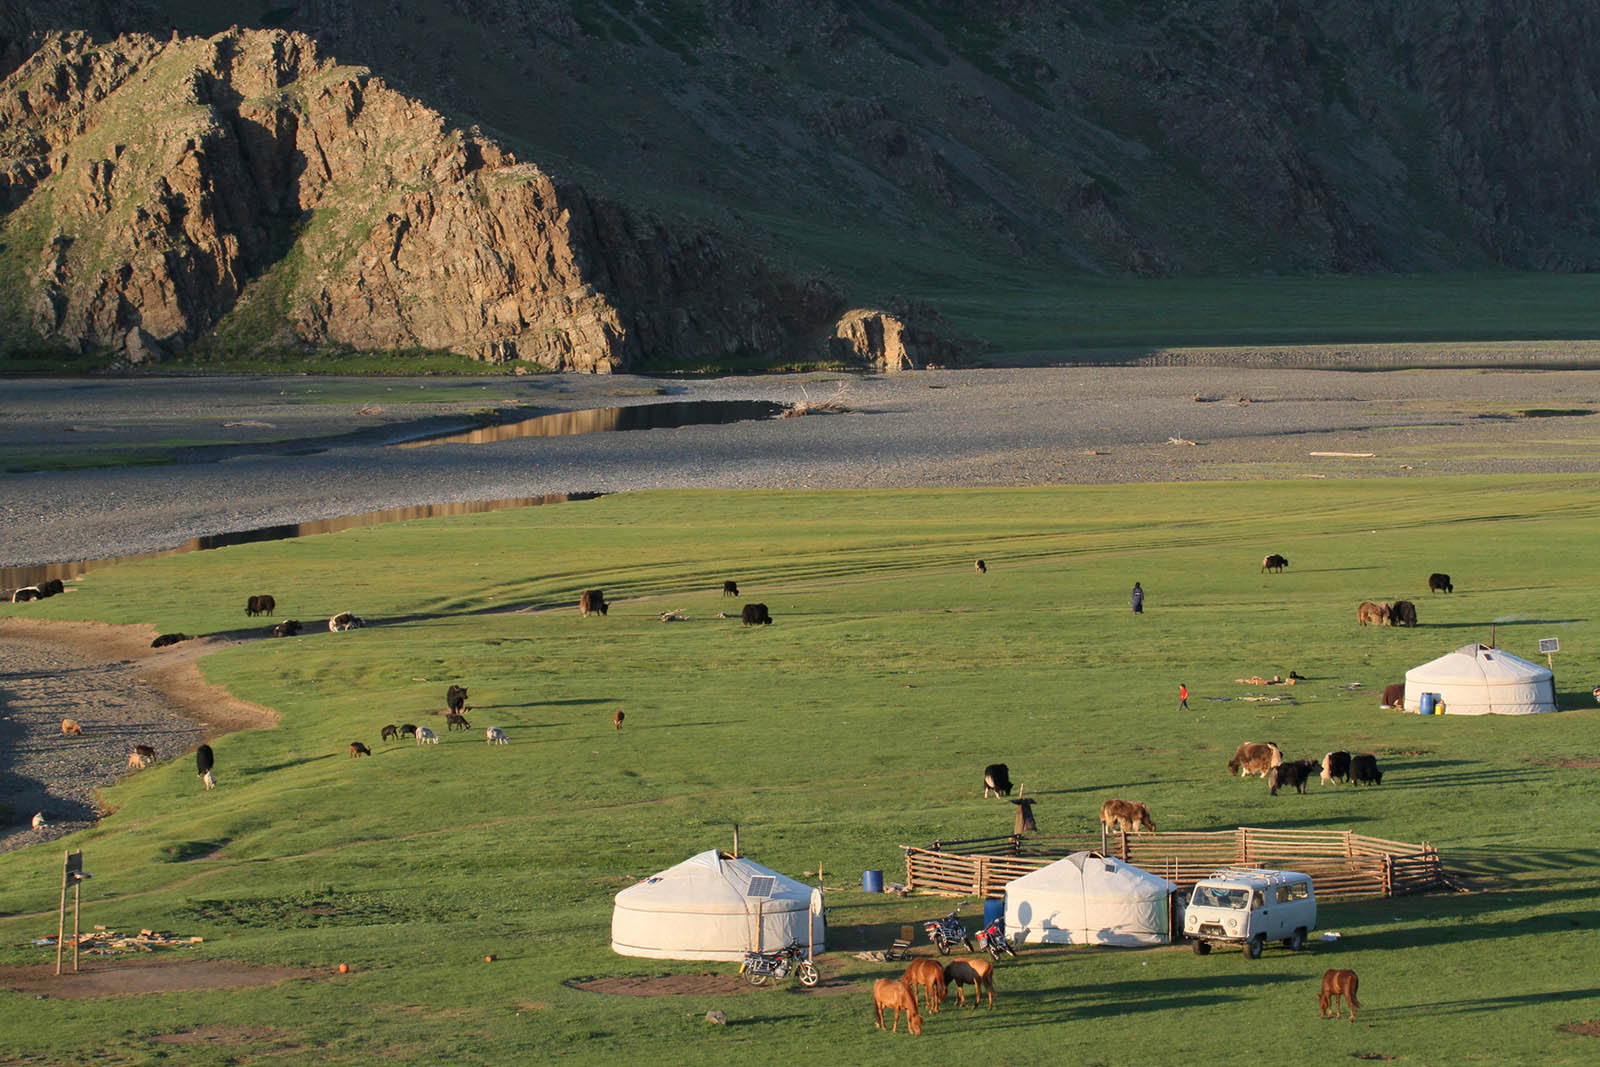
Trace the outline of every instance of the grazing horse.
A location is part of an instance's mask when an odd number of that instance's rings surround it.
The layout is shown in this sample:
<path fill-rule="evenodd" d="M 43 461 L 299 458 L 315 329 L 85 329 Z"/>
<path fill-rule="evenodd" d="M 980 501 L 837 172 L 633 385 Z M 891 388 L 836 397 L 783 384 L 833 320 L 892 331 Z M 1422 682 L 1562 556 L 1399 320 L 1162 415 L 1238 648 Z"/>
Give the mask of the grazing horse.
<path fill-rule="evenodd" d="M 1320 1013 L 1323 1018 L 1328 1017 L 1328 1010 L 1331 1002 L 1333 1009 L 1333 1018 L 1340 1018 L 1339 998 L 1343 997 L 1349 1007 L 1349 1021 L 1353 1022 L 1356 1011 L 1360 1006 L 1356 996 L 1359 982 L 1356 973 L 1351 970 L 1328 969 L 1324 972 L 1319 999 Z"/>
<path fill-rule="evenodd" d="M 893 1032 L 897 1033 L 899 1014 L 902 1010 L 906 1012 L 909 1030 L 912 1035 L 920 1035 L 922 1031 L 922 1018 L 917 1009 L 917 1000 L 914 992 L 901 981 L 892 979 L 877 979 L 874 985 L 874 994 L 877 1029 L 884 1029 L 883 1020 L 884 1008 L 890 1008 L 893 1012 Z"/>

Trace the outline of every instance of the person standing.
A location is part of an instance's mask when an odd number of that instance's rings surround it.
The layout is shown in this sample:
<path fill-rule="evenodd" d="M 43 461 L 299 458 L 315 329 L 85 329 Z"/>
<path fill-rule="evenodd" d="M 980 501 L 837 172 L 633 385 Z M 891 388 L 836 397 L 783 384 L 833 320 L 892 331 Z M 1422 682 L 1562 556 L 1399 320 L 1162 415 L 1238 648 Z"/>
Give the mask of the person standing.
<path fill-rule="evenodd" d="M 1180 682 L 1180 702 L 1178 706 L 1178 710 L 1183 711 L 1189 710 L 1188 699 L 1188 690 L 1186 684 Z"/>
<path fill-rule="evenodd" d="M 1144 598 L 1144 592 L 1139 582 L 1136 581 L 1131 592 L 1131 603 L 1133 614 L 1142 614 Z"/>

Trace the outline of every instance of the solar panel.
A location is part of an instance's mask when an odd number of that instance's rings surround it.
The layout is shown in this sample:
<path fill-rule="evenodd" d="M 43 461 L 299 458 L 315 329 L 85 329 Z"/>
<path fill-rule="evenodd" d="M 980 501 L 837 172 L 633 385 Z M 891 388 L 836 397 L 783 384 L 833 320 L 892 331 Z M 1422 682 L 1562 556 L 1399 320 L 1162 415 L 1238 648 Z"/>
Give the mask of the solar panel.
<path fill-rule="evenodd" d="M 746 890 L 746 897 L 754 897 L 767 898 L 771 896 L 775 888 L 776 879 L 772 876 L 753 876 Z"/>

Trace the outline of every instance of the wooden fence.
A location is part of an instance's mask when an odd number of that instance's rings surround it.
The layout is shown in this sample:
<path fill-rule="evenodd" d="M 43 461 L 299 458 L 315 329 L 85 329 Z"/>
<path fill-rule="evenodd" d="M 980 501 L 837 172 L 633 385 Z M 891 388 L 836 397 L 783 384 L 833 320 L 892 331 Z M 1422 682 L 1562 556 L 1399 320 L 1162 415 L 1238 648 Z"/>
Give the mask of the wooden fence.
<path fill-rule="evenodd" d="M 1211 832 L 1112 833 L 1100 838 L 1017 836 L 936 843 L 930 848 L 901 846 L 906 854 L 907 888 L 950 896 L 1001 897 L 1007 883 L 1079 850 L 1100 851 L 1178 884 L 1183 891 L 1221 867 L 1240 866 L 1293 869 L 1312 876 L 1319 900 L 1391 896 L 1422 891 L 1446 884 L 1442 860 L 1432 845 L 1394 842 L 1342 830 L 1276 830 L 1243 827 Z"/>

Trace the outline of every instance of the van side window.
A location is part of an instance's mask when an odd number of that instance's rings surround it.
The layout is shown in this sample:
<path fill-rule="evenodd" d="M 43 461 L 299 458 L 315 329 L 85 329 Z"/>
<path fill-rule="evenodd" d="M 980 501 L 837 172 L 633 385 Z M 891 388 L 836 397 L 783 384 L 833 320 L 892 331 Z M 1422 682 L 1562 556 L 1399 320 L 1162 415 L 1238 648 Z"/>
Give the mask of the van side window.
<path fill-rule="evenodd" d="M 1308 886 L 1304 883 L 1292 883 L 1279 889 L 1278 897 L 1281 902 L 1307 899 L 1309 895 Z"/>

